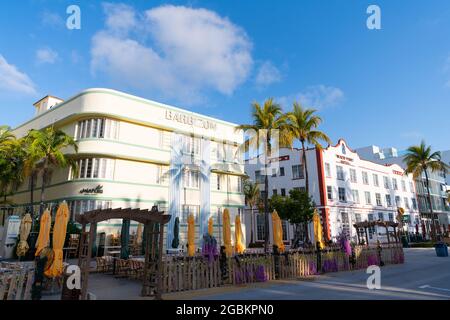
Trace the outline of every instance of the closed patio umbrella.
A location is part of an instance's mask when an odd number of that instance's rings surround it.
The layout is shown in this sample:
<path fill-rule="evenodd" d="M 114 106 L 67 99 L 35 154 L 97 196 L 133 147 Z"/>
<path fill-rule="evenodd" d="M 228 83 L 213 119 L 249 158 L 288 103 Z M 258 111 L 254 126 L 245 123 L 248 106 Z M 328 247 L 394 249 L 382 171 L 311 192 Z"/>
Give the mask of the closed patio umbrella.
<path fill-rule="evenodd" d="M 54 260 L 50 268 L 44 272 L 47 277 L 56 277 L 61 275 L 63 271 L 63 248 L 66 236 L 67 225 L 69 218 L 69 209 L 65 201 L 59 205 L 56 215 L 55 222 L 53 230 L 53 242 Z"/>
<path fill-rule="evenodd" d="M 281 220 L 276 210 L 272 213 L 272 217 L 273 237 L 274 243 L 278 248 L 280 252 L 284 252 L 285 251 L 285 247 L 283 241 L 283 233 L 282 229 Z"/>
<path fill-rule="evenodd" d="M 208 221 L 208 233 L 212 238 L 213 234 L 213 219 L 211 216 Z"/>
<path fill-rule="evenodd" d="M 188 255 L 191 257 L 195 255 L 195 220 L 194 215 L 190 214 L 188 217 Z"/>
<path fill-rule="evenodd" d="M 321 221 L 320 223 L 320 218 L 318 213 L 316 209 L 313 216 L 314 233 L 315 243 L 319 242 L 321 250 L 322 248 L 323 250 L 324 246 L 323 235 Z"/>
<path fill-rule="evenodd" d="M 137 227 L 136 236 L 136 244 L 139 245 L 142 243 L 143 224 L 139 223 Z"/>
<path fill-rule="evenodd" d="M 243 244 L 241 223 L 240 216 L 238 215 L 236 215 L 235 224 L 235 248 L 237 253 L 240 254 L 244 253 L 245 249 L 245 245 Z"/>
<path fill-rule="evenodd" d="M 422 232 L 423 238 L 426 238 L 426 227 L 424 221 L 422 221 Z"/>
<path fill-rule="evenodd" d="M 176 217 L 175 219 L 173 235 L 174 237 L 171 244 L 172 248 L 177 249 L 179 246 L 179 217 Z"/>
<path fill-rule="evenodd" d="M 223 234 L 224 240 L 225 252 L 227 257 L 231 257 L 232 255 L 231 235 L 230 216 L 229 211 L 230 210 L 226 209 L 223 212 Z"/>
<path fill-rule="evenodd" d="M 416 235 L 420 234 L 419 233 L 419 225 L 417 224 L 415 224 Z"/>
<path fill-rule="evenodd" d="M 19 229 L 19 235 L 20 239 L 16 252 L 18 257 L 26 256 L 25 255 L 28 250 L 29 250 L 29 246 L 27 242 L 27 239 L 29 235 L 31 230 L 32 220 L 31 215 L 27 213 L 22 219 L 21 222 Z"/>
<path fill-rule="evenodd" d="M 35 256 L 39 256 L 42 250 L 47 247 L 49 246 L 50 235 L 51 223 L 51 218 L 49 210 L 46 210 L 43 214 L 40 220 L 40 224 L 39 233 L 36 244 L 36 251 Z"/>
<path fill-rule="evenodd" d="M 123 219 L 121 231 L 121 251 L 120 255 L 121 259 L 123 259 L 127 260 L 129 257 L 129 251 L 130 231 L 130 220 L 126 219 Z"/>

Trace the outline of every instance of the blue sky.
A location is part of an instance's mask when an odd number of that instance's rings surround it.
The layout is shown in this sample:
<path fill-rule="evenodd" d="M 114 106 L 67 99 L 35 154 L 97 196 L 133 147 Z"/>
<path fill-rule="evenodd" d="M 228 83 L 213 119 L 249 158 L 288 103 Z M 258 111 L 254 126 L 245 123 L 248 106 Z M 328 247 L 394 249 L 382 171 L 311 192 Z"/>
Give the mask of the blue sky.
<path fill-rule="evenodd" d="M 392 146 L 402 149 L 423 139 L 437 149 L 450 150 L 450 4 L 447 0 L 347 1 L 334 0 L 184 1 L 98 1 L 25 0 L 20 1 L 4 1 L 0 16 L 0 123 L 15 126 L 31 118 L 34 112 L 32 103 L 48 93 L 65 99 L 88 87 L 104 87 L 116 89 L 237 123 L 248 123 L 250 119 L 250 103 L 274 96 L 288 111 L 293 100 L 301 100 L 305 105 L 317 108 L 324 121 L 322 128 L 335 142 L 342 137 L 354 148 L 369 145 Z M 81 12 L 81 30 L 67 30 L 66 25 L 66 8 L 71 4 L 79 5 Z M 371 3 L 381 7 L 381 30 L 369 30 L 366 26 L 366 9 Z"/>

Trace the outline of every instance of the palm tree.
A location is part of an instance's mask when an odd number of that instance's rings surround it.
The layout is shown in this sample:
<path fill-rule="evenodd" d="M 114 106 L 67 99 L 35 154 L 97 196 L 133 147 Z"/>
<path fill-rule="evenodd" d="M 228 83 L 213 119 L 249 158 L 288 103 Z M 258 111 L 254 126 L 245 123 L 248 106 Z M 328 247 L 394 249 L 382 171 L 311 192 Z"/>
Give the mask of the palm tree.
<path fill-rule="evenodd" d="M 251 230 L 250 239 L 250 243 L 253 244 L 254 240 L 254 223 L 253 210 L 260 198 L 260 192 L 258 184 L 252 182 L 248 180 L 247 179 L 244 183 L 244 189 L 243 187 L 246 202 L 250 208 Z"/>
<path fill-rule="evenodd" d="M 70 167 L 76 171 L 77 169 L 76 163 L 74 159 L 66 154 L 64 152 L 66 148 L 71 147 L 74 149 L 75 153 L 78 152 L 78 146 L 74 139 L 61 130 L 57 130 L 52 126 L 42 130 L 31 130 L 25 138 L 27 146 L 28 156 L 26 160 L 26 164 L 27 172 L 34 173 L 38 176 L 40 174 L 42 179 L 40 201 L 40 215 L 42 215 L 44 209 L 45 193 L 45 188 L 50 178 L 53 169 Z"/>
<path fill-rule="evenodd" d="M 431 194 L 429 184 L 429 171 L 434 172 L 443 171 L 441 172 L 447 173 L 448 167 L 445 163 L 441 161 L 441 152 L 432 152 L 431 146 L 427 146 L 423 140 L 420 145 L 412 146 L 407 149 L 406 154 L 403 160 L 406 166 L 405 174 L 412 174 L 416 180 L 421 178 L 424 173 L 425 177 L 428 202 L 430 209 L 430 213 L 433 220 L 433 211 Z"/>
<path fill-rule="evenodd" d="M 313 145 L 320 150 L 322 147 L 320 143 L 321 140 L 331 145 L 331 139 L 324 133 L 317 129 L 322 122 L 322 118 L 315 114 L 318 110 L 303 108 L 301 104 L 297 102 L 294 102 L 292 111 L 288 113 L 289 129 L 291 130 L 293 137 L 300 141 L 302 149 L 302 162 L 304 166 L 305 178 L 305 185 L 306 191 L 309 195 L 309 177 L 306 156 L 306 144 Z"/>
<path fill-rule="evenodd" d="M 244 124 L 237 127 L 236 130 L 243 130 L 250 134 L 249 136 L 241 147 L 245 152 L 249 151 L 251 146 L 257 146 L 257 148 L 263 147 L 265 155 L 264 166 L 264 202 L 265 224 L 265 245 L 264 243 L 265 252 L 269 252 L 269 215 L 268 192 L 269 188 L 268 175 L 268 165 L 272 150 L 272 135 L 274 131 L 278 131 L 278 142 L 280 147 L 285 146 L 290 146 L 292 143 L 292 139 L 287 126 L 286 117 L 282 112 L 280 105 L 274 102 L 274 101 L 271 97 L 264 102 L 263 107 L 257 102 L 252 103 L 252 114 L 253 124 Z M 265 145 L 261 146 L 261 138 L 263 138 Z M 263 133 L 265 136 L 260 137 Z"/>
<path fill-rule="evenodd" d="M 318 111 L 314 109 L 304 109 L 301 104 L 297 102 L 294 102 L 292 111 L 288 113 L 288 119 L 289 127 L 292 136 L 300 141 L 302 150 L 302 157 L 301 162 L 303 163 L 305 178 L 305 191 L 309 197 L 309 176 L 306 153 L 306 146 L 307 144 L 315 146 L 318 150 L 322 148 L 320 141 L 323 141 L 331 145 L 331 139 L 324 133 L 318 130 L 319 125 L 322 123 L 322 118 L 314 113 Z M 307 224 L 304 225 L 306 238 L 308 241 L 308 233 Z"/>
<path fill-rule="evenodd" d="M 10 127 L 6 126 L 0 126 L 0 150 L 5 150 L 12 142 L 13 144 L 16 139 L 16 138 L 12 132 L 11 133 Z"/>
<path fill-rule="evenodd" d="M 3 146 L 0 150 L 0 195 L 4 197 L 3 202 L 5 204 L 7 204 L 7 196 L 9 195 L 20 186 L 24 178 L 24 169 L 25 153 L 23 149 L 19 140 L 10 140 L 7 146 Z"/>

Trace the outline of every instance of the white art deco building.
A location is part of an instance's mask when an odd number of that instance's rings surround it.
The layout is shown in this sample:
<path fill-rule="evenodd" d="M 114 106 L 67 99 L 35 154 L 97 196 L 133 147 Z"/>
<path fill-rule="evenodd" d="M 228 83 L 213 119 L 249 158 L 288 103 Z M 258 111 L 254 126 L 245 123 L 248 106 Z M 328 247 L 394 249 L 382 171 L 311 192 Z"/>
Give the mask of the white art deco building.
<path fill-rule="evenodd" d="M 415 225 L 419 223 L 419 214 L 414 182 L 411 176 L 406 176 L 403 169 L 397 164 L 385 165 L 361 159 L 357 153 L 348 147 L 347 143 L 342 139 L 334 146 L 330 146 L 322 150 L 314 149 L 308 149 L 306 153 L 309 178 L 309 192 L 320 213 L 325 238 L 335 240 L 340 233 L 344 233 L 355 241 L 357 237 L 353 223 L 368 221 L 396 221 L 397 209 L 401 207 L 405 210 L 405 216 L 406 228 L 411 232 L 415 232 Z M 284 196 L 289 194 L 289 190 L 297 188 L 305 189 L 305 173 L 301 158 L 301 149 L 281 149 L 277 158 L 272 160 L 276 165 L 269 174 L 269 197 L 275 194 Z M 256 242 L 262 242 L 264 238 L 264 216 L 255 212 L 253 218 L 254 224 L 248 217 L 246 221 L 248 241 L 251 228 L 253 228 Z M 258 183 L 261 191 L 264 192 L 264 167 L 260 164 L 251 163 L 247 160 L 245 170 L 252 180 Z M 384 228 L 377 230 L 373 228 L 369 230 L 369 242 L 382 241 L 387 241 L 387 236 Z M 285 243 L 289 245 L 294 236 L 292 227 L 285 222 L 283 226 Z M 310 225 L 309 238 L 313 240 L 313 233 Z"/>
<path fill-rule="evenodd" d="M 214 217 L 216 238 L 221 239 L 219 214 L 225 208 L 229 208 L 232 220 L 243 211 L 244 201 L 242 190 L 243 163 L 237 150 L 243 139 L 243 133 L 235 130 L 237 125 L 109 89 L 88 89 L 65 101 L 51 96 L 44 97 L 35 104 L 36 116 L 13 130 L 17 137 L 23 137 L 30 129 L 41 129 L 52 125 L 77 139 L 79 149 L 76 155 L 72 149 L 65 152 L 77 158 L 79 166 L 77 174 L 67 169 L 55 170 L 46 186 L 45 201 L 49 207 L 65 200 L 70 204 L 72 215 L 99 208 L 134 208 L 149 209 L 154 205 L 172 215 L 167 231 L 166 247 L 170 248 L 175 217 L 180 217 L 180 247 L 186 246 L 187 215 L 195 214 L 197 239 L 201 239 L 207 228 L 207 222 L 210 216 Z M 31 201 L 30 184 L 26 182 L 11 199 L 18 205 L 17 211 L 23 210 L 32 203 L 36 213 L 39 205 L 41 180 L 37 180 L 34 190 L 33 201 Z M 98 225 L 98 232 L 115 233 L 120 229 L 121 221 L 107 221 Z"/>

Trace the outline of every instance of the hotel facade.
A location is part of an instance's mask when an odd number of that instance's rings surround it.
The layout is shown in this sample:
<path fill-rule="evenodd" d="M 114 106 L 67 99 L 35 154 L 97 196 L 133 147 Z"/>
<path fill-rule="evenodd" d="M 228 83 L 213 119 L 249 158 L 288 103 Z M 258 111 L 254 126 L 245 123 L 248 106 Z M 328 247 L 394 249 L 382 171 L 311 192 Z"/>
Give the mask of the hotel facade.
<path fill-rule="evenodd" d="M 353 225 L 358 222 L 369 221 L 396 221 L 397 209 L 402 207 L 405 211 L 404 222 L 405 231 L 415 232 L 415 225 L 419 223 L 419 214 L 414 182 L 410 175 L 405 175 L 403 170 L 398 164 L 384 165 L 361 159 L 357 153 L 348 147 L 347 143 L 341 139 L 338 144 L 321 150 L 313 148 L 306 151 L 309 182 L 309 192 L 320 214 L 325 238 L 335 241 L 339 234 L 343 233 L 353 240 L 357 240 L 357 233 Z M 305 189 L 305 173 L 301 158 L 302 151 L 298 149 L 280 149 L 278 158 L 270 160 L 276 164 L 269 173 L 269 197 L 277 194 L 282 196 L 287 195 L 292 188 Z M 254 211 L 246 221 L 247 231 L 247 239 L 250 239 L 250 231 L 253 227 L 254 239 L 258 242 L 264 242 L 264 216 Z M 249 160 L 246 164 L 245 170 L 252 180 L 259 184 L 260 192 L 264 193 L 264 167 Z M 368 233 L 369 242 L 387 241 L 386 228 L 369 228 Z M 285 245 L 290 245 L 294 235 L 294 228 L 286 222 L 283 223 Z M 309 228 L 309 239 L 314 240 L 312 224 Z"/>
<path fill-rule="evenodd" d="M 75 158 L 78 163 L 77 172 L 66 169 L 55 170 L 46 184 L 45 201 L 47 206 L 53 208 L 61 201 L 67 201 L 71 209 L 71 216 L 99 208 L 133 208 L 150 209 L 155 205 L 172 216 L 166 230 L 165 247 L 170 250 L 173 237 L 174 221 L 177 216 L 180 220 L 180 248 L 186 248 L 187 238 L 187 218 L 191 213 L 195 216 L 198 245 L 206 232 L 210 215 L 214 220 L 216 238 L 221 241 L 221 220 L 219 214 L 227 207 L 230 211 L 233 229 L 235 215 L 243 213 L 244 197 L 242 190 L 243 162 L 237 148 L 243 141 L 243 133 L 235 130 L 237 125 L 109 89 L 88 89 L 65 101 L 49 95 L 34 104 L 37 113 L 34 118 L 13 130 L 16 137 L 23 137 L 32 129 L 42 129 L 52 125 L 75 138 L 78 144 L 78 154 L 69 148 L 64 152 Z M 16 211 L 23 212 L 31 203 L 31 183 L 25 183 L 11 199 L 17 206 Z M 100 223 L 96 232 L 108 234 L 119 232 L 122 220 Z M 33 207 L 38 213 L 41 177 L 35 182 Z"/>

